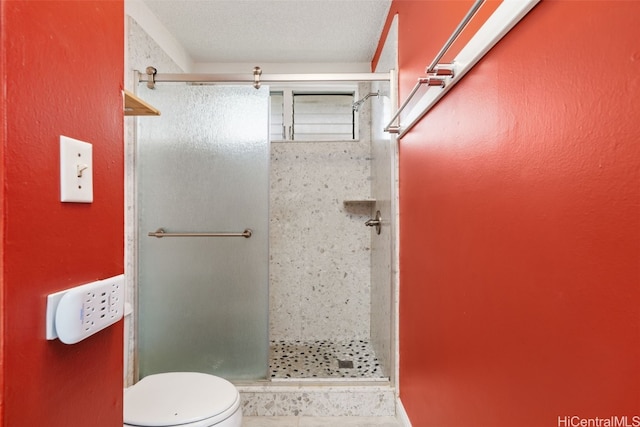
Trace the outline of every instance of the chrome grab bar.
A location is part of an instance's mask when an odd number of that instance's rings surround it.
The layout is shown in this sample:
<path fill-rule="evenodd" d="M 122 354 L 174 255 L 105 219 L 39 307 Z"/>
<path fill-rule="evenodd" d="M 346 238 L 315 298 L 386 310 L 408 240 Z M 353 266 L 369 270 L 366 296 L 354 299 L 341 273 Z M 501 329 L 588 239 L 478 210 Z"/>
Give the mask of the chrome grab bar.
<path fill-rule="evenodd" d="M 250 238 L 252 235 L 252 229 L 246 229 L 240 233 L 217 233 L 213 232 L 201 233 L 176 233 L 166 232 L 163 228 L 159 228 L 154 232 L 149 232 L 148 235 L 150 237 L 162 238 L 163 237 L 241 237 Z"/>

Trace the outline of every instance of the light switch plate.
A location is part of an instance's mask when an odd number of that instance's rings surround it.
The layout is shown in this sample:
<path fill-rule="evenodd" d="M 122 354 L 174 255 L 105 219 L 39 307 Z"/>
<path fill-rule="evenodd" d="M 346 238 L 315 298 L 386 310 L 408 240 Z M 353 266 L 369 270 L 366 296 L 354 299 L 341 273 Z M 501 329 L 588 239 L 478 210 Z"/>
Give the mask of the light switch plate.
<path fill-rule="evenodd" d="M 61 202 L 68 202 L 93 203 L 93 187 L 92 144 L 61 135 L 60 138 L 60 176 Z"/>

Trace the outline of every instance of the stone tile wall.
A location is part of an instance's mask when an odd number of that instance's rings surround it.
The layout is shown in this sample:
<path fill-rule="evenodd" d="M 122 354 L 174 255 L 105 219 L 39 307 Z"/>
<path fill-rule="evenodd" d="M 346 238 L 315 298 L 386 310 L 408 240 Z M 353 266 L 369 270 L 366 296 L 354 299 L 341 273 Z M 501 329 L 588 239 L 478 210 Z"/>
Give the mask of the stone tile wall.
<path fill-rule="evenodd" d="M 344 204 L 344 200 L 365 199 L 370 197 L 370 144 L 367 140 L 344 142 L 272 142 L 271 161 L 270 229 L 270 336 L 272 340 L 327 340 L 369 339 L 370 281 L 369 261 L 370 253 L 370 230 L 363 224 L 370 216 L 370 208 Z"/>

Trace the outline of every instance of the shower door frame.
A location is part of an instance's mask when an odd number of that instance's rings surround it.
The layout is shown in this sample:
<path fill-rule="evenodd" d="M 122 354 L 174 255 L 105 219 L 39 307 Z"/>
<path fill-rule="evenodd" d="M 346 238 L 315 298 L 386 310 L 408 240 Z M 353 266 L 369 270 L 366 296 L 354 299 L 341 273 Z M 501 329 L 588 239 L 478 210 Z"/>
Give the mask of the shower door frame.
<path fill-rule="evenodd" d="M 138 299 L 138 272 L 137 243 L 140 231 L 137 226 L 138 206 L 137 194 L 138 186 L 136 171 L 137 155 L 137 133 L 138 119 L 134 116 L 131 125 L 127 126 L 125 154 L 126 161 L 125 210 L 125 228 L 126 232 L 125 247 L 125 268 L 127 272 L 125 276 L 127 295 L 128 314 L 132 312 L 131 306 L 137 307 Z M 218 83 L 251 83 L 259 87 L 260 82 L 270 83 L 313 82 L 319 83 L 330 82 L 388 82 L 393 95 L 393 103 L 397 98 L 397 74 L 392 70 L 386 73 L 280 74 L 262 75 L 260 81 L 242 74 L 154 74 L 154 83 L 167 82 Z M 392 306 L 391 357 L 390 382 L 392 386 L 396 386 L 398 375 L 398 323 L 399 285 L 397 275 L 397 241 L 398 237 L 397 218 L 397 182 L 392 182 L 394 197 L 393 218 L 390 218 L 393 243 L 392 262 Z M 139 381 L 137 337 L 137 317 L 134 311 L 133 316 L 126 316 L 130 320 L 124 324 L 128 331 L 129 340 L 125 345 L 125 366 L 129 367 L 125 373 L 125 387 Z M 132 93 L 137 94 L 138 83 L 149 82 L 149 74 L 134 70 L 134 74 Z M 392 142 L 395 148 L 392 155 L 397 156 L 397 139 L 392 135 Z M 397 157 L 391 160 L 397 168 Z"/>

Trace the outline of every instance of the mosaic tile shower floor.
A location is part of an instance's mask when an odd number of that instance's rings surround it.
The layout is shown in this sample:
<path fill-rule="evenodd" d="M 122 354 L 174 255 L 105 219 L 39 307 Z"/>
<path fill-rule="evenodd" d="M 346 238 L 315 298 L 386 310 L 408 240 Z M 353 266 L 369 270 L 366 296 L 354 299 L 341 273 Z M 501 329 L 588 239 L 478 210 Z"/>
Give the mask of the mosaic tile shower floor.
<path fill-rule="evenodd" d="M 375 379 L 385 379 L 370 342 L 362 340 L 355 340 L 344 342 L 337 342 L 325 340 L 317 341 L 272 341 L 270 347 L 270 375 L 272 379 L 334 378 Z"/>

